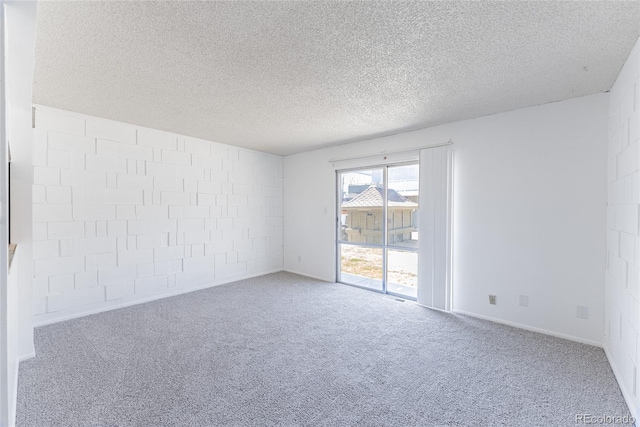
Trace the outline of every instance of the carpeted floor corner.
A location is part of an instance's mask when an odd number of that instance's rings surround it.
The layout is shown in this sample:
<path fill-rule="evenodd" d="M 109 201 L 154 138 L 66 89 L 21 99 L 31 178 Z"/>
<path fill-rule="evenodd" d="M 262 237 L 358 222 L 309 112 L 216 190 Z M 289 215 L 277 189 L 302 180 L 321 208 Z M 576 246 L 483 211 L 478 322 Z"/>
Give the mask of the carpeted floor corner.
<path fill-rule="evenodd" d="M 17 425 L 21 427 L 70 426 L 366 426 L 574 426 L 576 414 L 630 415 L 602 349 L 459 315 L 438 312 L 387 296 L 338 284 L 327 283 L 287 273 L 277 273 L 36 329 L 36 358 L 20 364 Z"/>

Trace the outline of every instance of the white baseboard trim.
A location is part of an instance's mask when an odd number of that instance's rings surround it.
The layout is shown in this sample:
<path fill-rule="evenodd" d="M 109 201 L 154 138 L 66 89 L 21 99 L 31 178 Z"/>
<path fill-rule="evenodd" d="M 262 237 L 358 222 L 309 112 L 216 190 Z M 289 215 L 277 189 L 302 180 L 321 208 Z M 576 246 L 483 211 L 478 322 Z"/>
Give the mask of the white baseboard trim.
<path fill-rule="evenodd" d="M 305 273 L 300 272 L 290 269 L 284 269 L 283 271 L 294 274 L 318 280 L 325 282 L 335 283 L 335 279 L 330 279 L 323 277 L 312 275 Z"/>
<path fill-rule="evenodd" d="M 624 398 L 633 418 L 639 421 L 640 413 L 640 409 L 639 405 L 635 402 L 632 394 L 626 386 L 620 371 L 606 344 L 603 347 L 604 351 Z"/>
<path fill-rule="evenodd" d="M 422 304 L 416 301 L 414 301 L 417 305 L 428 309 L 438 311 L 444 313 L 451 314 L 455 312 L 447 310 L 446 310 L 430 306 Z M 460 312 L 460 314 L 465 314 L 467 313 Z"/>
<path fill-rule="evenodd" d="M 48 313 L 34 317 L 34 327 L 39 327 L 103 312 L 136 305 L 161 299 L 201 290 L 269 274 L 283 271 L 282 267 L 255 273 L 237 276 L 219 281 L 194 286 L 172 289 L 158 294 L 141 296 L 132 296 L 124 299 L 105 302 L 81 307 L 63 312 Z"/>
<path fill-rule="evenodd" d="M 20 363 L 31 359 L 36 357 L 35 349 L 34 351 L 26 354 L 20 355 L 17 359 L 18 363 Z"/>
<path fill-rule="evenodd" d="M 603 343 L 594 341 L 571 335 L 540 328 L 534 327 L 527 325 L 482 315 L 462 310 L 453 309 L 453 313 L 461 314 L 476 318 L 510 326 L 530 331 L 565 339 L 572 341 L 594 346 L 596 347 L 603 348 Z"/>

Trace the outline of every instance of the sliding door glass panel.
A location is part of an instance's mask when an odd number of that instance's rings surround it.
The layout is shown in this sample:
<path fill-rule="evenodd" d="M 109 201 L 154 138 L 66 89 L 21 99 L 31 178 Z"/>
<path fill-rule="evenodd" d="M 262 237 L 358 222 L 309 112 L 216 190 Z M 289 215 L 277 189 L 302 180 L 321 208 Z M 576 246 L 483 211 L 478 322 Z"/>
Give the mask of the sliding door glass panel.
<path fill-rule="evenodd" d="M 358 244 L 378 245 L 383 246 L 383 168 L 372 169 L 344 172 L 340 174 L 339 190 L 340 210 L 339 224 L 340 228 L 338 237 L 340 241 Z"/>
<path fill-rule="evenodd" d="M 417 252 L 393 250 L 389 249 L 387 252 L 387 292 L 413 298 L 417 298 L 417 279 L 418 257 Z"/>
<path fill-rule="evenodd" d="M 338 197 L 339 205 L 338 232 L 338 281 L 415 299 L 417 295 L 418 201 L 419 169 L 418 164 L 404 164 L 398 165 L 339 172 L 338 177 Z"/>
<path fill-rule="evenodd" d="M 381 291 L 383 290 L 383 252 L 382 248 L 368 247 L 346 244 L 340 244 L 339 275 L 338 281 L 346 283 L 369 288 Z"/>
<path fill-rule="evenodd" d="M 417 227 L 418 213 L 419 179 L 419 168 L 418 164 L 410 164 L 412 165 L 393 166 L 388 168 L 388 179 L 387 202 L 388 207 L 387 216 L 387 242 L 388 246 L 405 248 L 417 250 L 418 244 L 418 231 Z"/>

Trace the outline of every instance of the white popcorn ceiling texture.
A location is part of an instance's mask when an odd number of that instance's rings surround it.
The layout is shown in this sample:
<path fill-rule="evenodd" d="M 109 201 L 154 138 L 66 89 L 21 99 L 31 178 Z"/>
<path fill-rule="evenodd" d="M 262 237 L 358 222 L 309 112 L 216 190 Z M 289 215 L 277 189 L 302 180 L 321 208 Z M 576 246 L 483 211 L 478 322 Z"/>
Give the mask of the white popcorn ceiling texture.
<path fill-rule="evenodd" d="M 609 90 L 640 33 L 640 2 L 211 2 L 39 2 L 38 7 L 34 89 L 35 103 L 205 139 L 283 155 L 566 99 Z"/>

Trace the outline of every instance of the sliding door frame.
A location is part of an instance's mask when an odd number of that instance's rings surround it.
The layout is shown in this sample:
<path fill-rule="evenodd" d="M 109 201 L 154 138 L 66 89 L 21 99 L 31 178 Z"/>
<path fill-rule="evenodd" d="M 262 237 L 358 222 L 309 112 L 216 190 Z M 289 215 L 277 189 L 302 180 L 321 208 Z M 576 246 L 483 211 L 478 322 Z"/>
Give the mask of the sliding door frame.
<path fill-rule="evenodd" d="M 351 168 L 339 169 L 335 171 L 336 183 L 336 220 L 335 224 L 336 248 L 336 263 L 335 268 L 336 282 L 342 284 L 402 298 L 408 300 L 417 301 L 417 297 L 408 296 L 388 291 L 387 281 L 388 267 L 388 250 L 395 250 L 418 253 L 418 248 L 415 249 L 397 246 L 389 246 L 388 241 L 388 169 L 392 167 L 414 165 L 419 165 L 419 159 L 384 164 L 366 165 Z M 383 175 L 383 195 L 382 220 L 383 224 L 382 229 L 382 244 L 358 243 L 345 242 L 340 239 L 341 223 L 341 214 L 342 202 L 341 198 L 342 190 L 342 184 L 341 175 L 345 173 L 371 169 L 382 169 Z M 341 253 L 340 246 L 345 244 L 360 247 L 364 247 L 378 249 L 382 249 L 382 290 L 341 281 Z"/>

